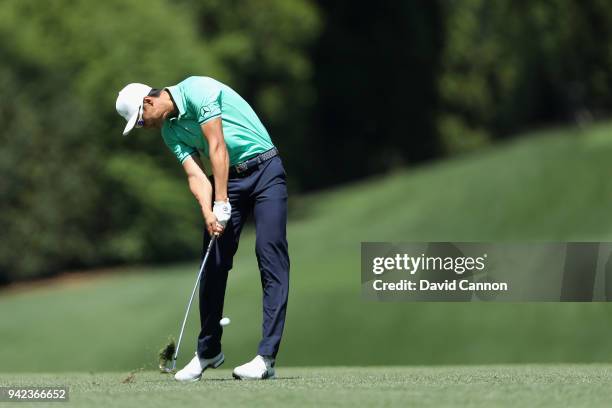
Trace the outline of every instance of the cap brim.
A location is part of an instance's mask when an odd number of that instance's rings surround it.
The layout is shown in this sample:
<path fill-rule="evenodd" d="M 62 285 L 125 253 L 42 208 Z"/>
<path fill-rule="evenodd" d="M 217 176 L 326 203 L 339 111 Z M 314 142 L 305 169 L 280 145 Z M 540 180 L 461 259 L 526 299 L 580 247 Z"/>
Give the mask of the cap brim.
<path fill-rule="evenodd" d="M 138 110 L 128 121 L 125 128 L 124 127 L 123 136 L 124 136 L 128 135 L 134 128 L 136 124 L 136 122 L 138 118 Z"/>

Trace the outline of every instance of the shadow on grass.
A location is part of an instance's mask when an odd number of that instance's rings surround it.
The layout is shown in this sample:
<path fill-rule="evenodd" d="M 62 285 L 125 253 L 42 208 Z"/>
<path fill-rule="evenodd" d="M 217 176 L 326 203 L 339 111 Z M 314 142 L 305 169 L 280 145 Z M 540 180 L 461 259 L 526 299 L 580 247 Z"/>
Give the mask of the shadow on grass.
<path fill-rule="evenodd" d="M 235 383 L 245 382 L 252 383 L 257 381 L 253 380 L 239 380 L 232 378 L 208 378 L 192 382 L 187 382 L 184 384 L 193 384 L 209 382 L 237 382 Z M 301 380 L 304 378 L 295 376 L 297 377 L 276 377 L 273 379 L 267 381 L 281 381 L 290 380 L 288 381 L 295 380 Z M 150 383 L 159 383 L 159 380 L 145 380 L 141 382 Z M 178 384 L 182 383 L 169 378 L 167 382 L 174 384 Z"/>
<path fill-rule="evenodd" d="M 210 378 L 201 380 L 202 382 L 211 381 L 233 381 L 238 383 L 241 382 L 247 382 L 251 383 L 256 381 L 254 380 L 239 380 L 232 378 Z M 267 381 L 289 380 L 300 380 L 303 378 L 301 377 L 275 377 L 274 379 L 268 380 Z"/>

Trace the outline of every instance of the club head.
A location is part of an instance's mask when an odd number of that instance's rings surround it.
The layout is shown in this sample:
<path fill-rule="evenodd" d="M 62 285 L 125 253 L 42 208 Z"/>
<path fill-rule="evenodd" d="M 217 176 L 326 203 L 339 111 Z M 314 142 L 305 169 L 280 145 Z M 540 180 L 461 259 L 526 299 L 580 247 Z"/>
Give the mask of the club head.
<path fill-rule="evenodd" d="M 172 363 L 169 365 L 160 362 L 159 366 L 160 372 L 171 374 L 169 373 L 174 373 L 176 365 L 176 360 L 172 360 Z"/>
<path fill-rule="evenodd" d="M 167 345 L 162 348 L 159 352 L 159 366 L 160 372 L 165 373 L 172 373 L 176 366 L 177 348 L 174 340 L 171 336 Z"/>

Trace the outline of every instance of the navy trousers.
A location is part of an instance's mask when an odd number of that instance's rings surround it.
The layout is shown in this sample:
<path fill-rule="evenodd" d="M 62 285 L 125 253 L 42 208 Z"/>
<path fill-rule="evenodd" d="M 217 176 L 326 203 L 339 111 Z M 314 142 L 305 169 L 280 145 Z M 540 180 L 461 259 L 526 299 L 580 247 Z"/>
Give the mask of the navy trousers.
<path fill-rule="evenodd" d="M 233 257 L 237 250 L 241 231 L 248 216 L 253 213 L 256 231 L 256 243 L 255 250 L 260 274 L 263 293 L 263 319 L 262 338 L 258 348 L 258 354 L 275 357 L 278 351 L 284 327 L 288 296 L 289 276 L 289 266 L 288 244 L 286 239 L 287 199 L 286 174 L 279 155 L 260 164 L 245 174 L 230 177 L 228 181 L 228 194 L 232 209 L 232 215 L 223 233 L 215 242 L 200 282 L 199 300 L 201 331 L 198 337 L 197 351 L 200 358 L 210 358 L 216 356 L 221 350 L 221 339 L 223 330 L 219 323 L 222 315 L 228 273 L 231 269 Z M 204 231 L 204 249 L 208 246 L 210 239 L 208 232 Z"/>

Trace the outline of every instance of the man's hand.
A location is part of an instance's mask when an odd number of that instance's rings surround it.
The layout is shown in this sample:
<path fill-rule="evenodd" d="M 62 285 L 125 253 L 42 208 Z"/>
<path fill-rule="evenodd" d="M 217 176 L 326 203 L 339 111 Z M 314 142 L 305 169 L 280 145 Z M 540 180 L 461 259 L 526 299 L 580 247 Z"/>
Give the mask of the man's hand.
<path fill-rule="evenodd" d="M 213 212 L 208 211 L 204 213 L 204 216 L 207 230 L 210 236 L 216 235 L 220 235 L 224 231 L 224 227 L 219 223 L 217 218 Z"/>
<path fill-rule="evenodd" d="M 228 199 L 224 201 L 214 201 L 213 212 L 215 216 L 218 223 L 224 228 L 231 217 L 231 205 Z"/>

